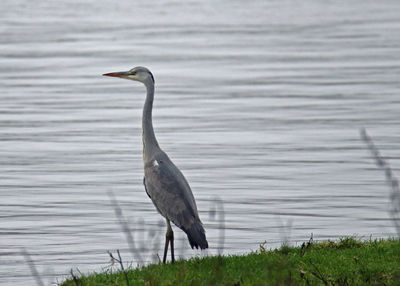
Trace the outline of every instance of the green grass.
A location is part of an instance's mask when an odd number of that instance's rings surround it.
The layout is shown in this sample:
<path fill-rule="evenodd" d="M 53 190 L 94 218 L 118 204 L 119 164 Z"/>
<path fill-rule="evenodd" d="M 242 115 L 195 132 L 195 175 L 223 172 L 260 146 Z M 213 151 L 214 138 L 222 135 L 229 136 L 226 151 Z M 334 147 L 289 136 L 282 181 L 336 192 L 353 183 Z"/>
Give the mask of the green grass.
<path fill-rule="evenodd" d="M 232 256 L 195 258 L 185 261 L 179 261 L 174 264 L 154 264 L 138 269 L 132 269 L 127 272 L 131 286 L 136 285 L 263 285 L 335 285 L 400 285 L 400 240 L 378 240 L 362 242 L 353 238 L 344 238 L 337 242 L 329 241 L 309 244 L 305 244 L 301 247 L 291 247 L 283 246 L 279 249 L 267 251 L 262 244 L 259 251 L 242 256 Z M 79 277 L 77 281 L 69 280 L 64 282 L 61 286 L 95 286 L 116 285 L 123 286 L 127 285 L 123 273 L 107 271 L 105 273 L 95 274 Z"/>

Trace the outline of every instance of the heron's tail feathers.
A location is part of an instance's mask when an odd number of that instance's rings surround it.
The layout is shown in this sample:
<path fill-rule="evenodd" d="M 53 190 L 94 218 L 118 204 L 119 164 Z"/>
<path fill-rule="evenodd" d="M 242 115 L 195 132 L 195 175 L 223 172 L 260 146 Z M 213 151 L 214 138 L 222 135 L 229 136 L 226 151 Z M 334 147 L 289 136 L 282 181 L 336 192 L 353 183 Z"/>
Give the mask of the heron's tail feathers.
<path fill-rule="evenodd" d="M 200 220 L 198 220 L 193 223 L 189 228 L 184 230 L 186 233 L 188 237 L 190 245 L 193 250 L 194 246 L 197 250 L 200 246 L 200 249 L 204 249 L 208 248 L 208 243 L 206 239 L 205 232 L 205 231 Z"/>

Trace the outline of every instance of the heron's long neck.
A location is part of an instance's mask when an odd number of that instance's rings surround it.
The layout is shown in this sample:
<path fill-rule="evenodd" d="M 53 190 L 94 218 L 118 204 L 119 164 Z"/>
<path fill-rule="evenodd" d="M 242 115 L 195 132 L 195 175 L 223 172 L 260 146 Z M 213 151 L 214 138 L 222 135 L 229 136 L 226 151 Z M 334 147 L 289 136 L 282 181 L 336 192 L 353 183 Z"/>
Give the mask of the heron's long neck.
<path fill-rule="evenodd" d="M 152 121 L 152 112 L 154 96 L 154 84 L 146 85 L 147 90 L 147 94 L 143 110 L 142 122 L 143 136 L 142 141 L 143 139 L 143 159 L 146 163 L 146 161 L 151 160 L 151 156 L 159 147 L 154 133 Z"/>

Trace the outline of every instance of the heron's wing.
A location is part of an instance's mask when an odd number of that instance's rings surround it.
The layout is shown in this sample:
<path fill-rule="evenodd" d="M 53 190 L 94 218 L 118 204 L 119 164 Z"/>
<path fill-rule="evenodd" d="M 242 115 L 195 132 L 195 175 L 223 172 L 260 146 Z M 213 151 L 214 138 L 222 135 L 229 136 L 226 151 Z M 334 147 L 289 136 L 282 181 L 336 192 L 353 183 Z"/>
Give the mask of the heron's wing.
<path fill-rule="evenodd" d="M 187 234 L 191 247 L 194 247 L 203 249 L 208 248 L 208 243 L 205 235 L 205 231 L 199 218 L 195 201 L 190 188 L 185 178 L 178 168 L 173 164 L 165 153 L 161 153 L 156 159 L 145 164 L 145 177 L 144 182 L 146 191 L 149 196 L 160 213 L 165 217 L 170 220 Z"/>
<path fill-rule="evenodd" d="M 194 222 L 200 221 L 198 217 L 197 209 L 195 201 L 189 185 L 183 175 L 175 165 L 170 161 L 168 157 L 165 157 L 160 159 L 160 158 L 145 166 L 145 178 L 144 182 L 146 191 L 159 212 L 165 217 L 184 230 L 190 228 Z"/>

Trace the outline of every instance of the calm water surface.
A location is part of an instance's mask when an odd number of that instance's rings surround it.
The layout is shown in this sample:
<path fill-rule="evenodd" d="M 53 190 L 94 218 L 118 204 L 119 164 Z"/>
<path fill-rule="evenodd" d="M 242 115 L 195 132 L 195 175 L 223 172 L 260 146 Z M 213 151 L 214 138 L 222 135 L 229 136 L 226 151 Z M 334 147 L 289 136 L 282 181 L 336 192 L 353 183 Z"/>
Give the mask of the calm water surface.
<path fill-rule="evenodd" d="M 153 71 L 156 81 L 154 124 L 160 145 L 183 171 L 191 185 L 207 232 L 210 248 L 205 254 L 211 255 L 218 252 L 221 229 L 218 216 L 210 216 L 217 196 L 224 202 L 225 226 L 224 254 L 242 253 L 257 249 L 259 243 L 267 241 L 267 247 L 277 247 L 286 239 L 295 246 L 313 234 L 315 239 L 334 239 L 344 235 L 386 237 L 396 234 L 389 217 L 389 189 L 385 184 L 383 173 L 376 168 L 359 135 L 359 129 L 365 126 L 395 171 L 400 177 L 400 17 L 400 5 L 398 1 L 287 1 L 190 1 L 183 3 L 169 0 L 141 3 L 126 1 L 49 1 L 3 0 L 0 7 L 0 285 L 34 285 L 29 268 L 20 252 L 22 247 L 28 250 L 46 285 L 62 280 L 72 267 L 83 272 L 99 271 L 110 264 L 106 250 L 121 250 L 124 260 L 136 264 L 138 258 L 131 255 L 107 194 L 114 192 L 129 223 L 144 260 L 150 263 L 160 251 L 165 230 L 164 223 L 145 193 L 142 185 L 141 136 L 141 110 L 146 89 L 139 83 L 101 77 L 102 73 L 129 69 L 137 65 L 147 66 Z M 182 232 L 176 229 L 178 256 L 187 257 L 204 254 L 191 250 Z"/>

